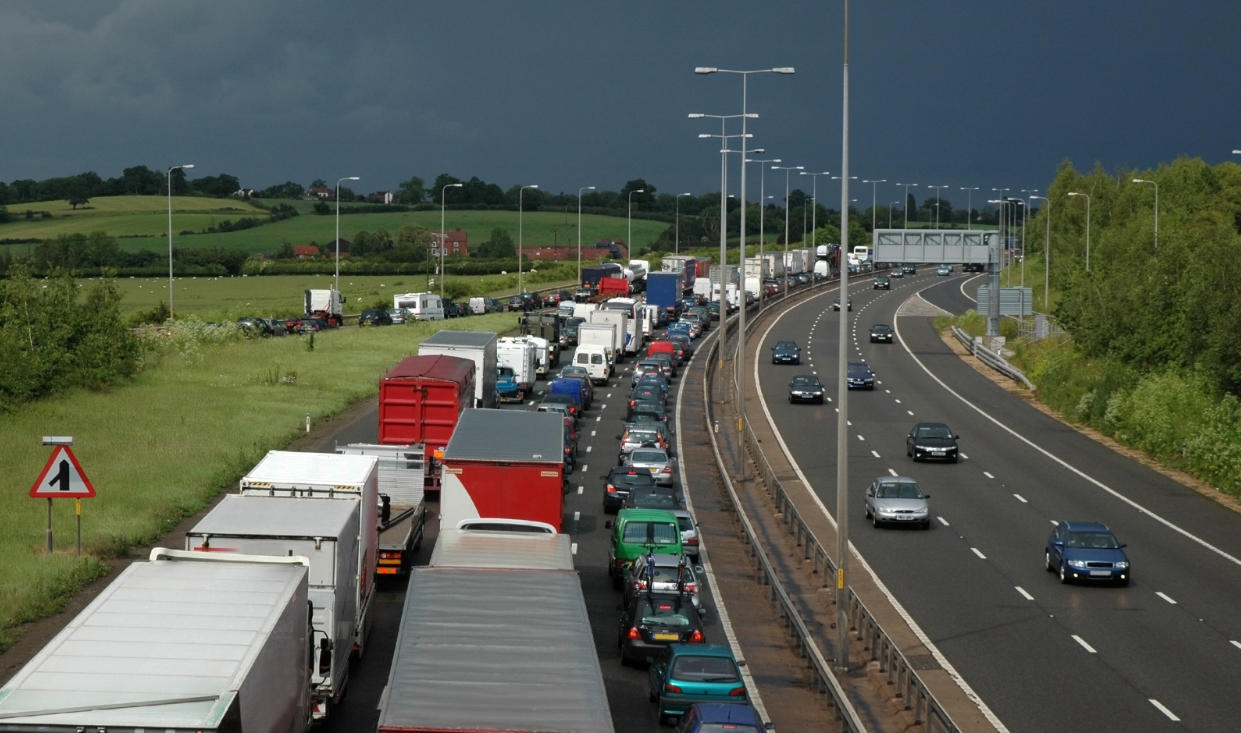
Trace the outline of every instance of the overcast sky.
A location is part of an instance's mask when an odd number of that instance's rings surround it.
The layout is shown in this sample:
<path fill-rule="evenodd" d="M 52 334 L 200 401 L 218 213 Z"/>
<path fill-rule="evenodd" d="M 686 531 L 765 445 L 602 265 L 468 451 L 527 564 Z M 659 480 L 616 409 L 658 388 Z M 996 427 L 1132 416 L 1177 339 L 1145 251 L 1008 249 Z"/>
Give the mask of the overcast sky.
<path fill-rule="evenodd" d="M 748 75 L 749 147 L 765 147 L 765 157 L 835 175 L 841 172 L 842 0 L 794 0 L 771 2 L 660 0 L 569 0 L 343 1 L 3 0 L 0 17 L 0 180 L 40 179 L 92 171 L 107 179 L 136 164 L 160 170 L 185 161 L 197 164 L 190 177 L 231 174 L 249 188 L 358 175 L 357 193 L 391 189 L 414 175 L 429 183 L 442 173 L 509 186 L 537 184 L 543 191 L 576 193 L 582 185 L 614 190 L 639 177 L 662 193 L 720 191 L 720 141 L 696 136 L 721 133 L 719 119 L 688 120 L 687 113 L 740 114 L 743 78 L 737 74 L 694 75 L 695 65 L 747 70 L 793 65 L 796 75 Z M 1064 0 L 985 2 L 978 0 L 853 0 L 850 18 L 850 175 L 859 176 L 850 194 L 869 207 L 872 190 L 861 179 L 888 179 L 875 191 L 879 204 L 903 198 L 895 182 L 923 184 L 910 192 L 921 202 L 930 184 L 950 186 L 942 194 L 962 208 L 970 185 L 975 208 L 992 187 L 1045 189 L 1064 159 L 1081 170 L 1151 169 L 1186 154 L 1218 164 L 1240 145 L 1241 2 L 1234 0 Z M 838 208 L 839 184 L 821 175 L 816 194 L 829 207 Z M 768 173 L 766 193 L 784 197 L 784 173 Z M 747 198 L 759 199 L 759 168 L 748 173 Z M 739 156 L 731 155 L 729 191 L 737 192 Z M 791 187 L 811 191 L 810 178 L 792 179 Z"/>

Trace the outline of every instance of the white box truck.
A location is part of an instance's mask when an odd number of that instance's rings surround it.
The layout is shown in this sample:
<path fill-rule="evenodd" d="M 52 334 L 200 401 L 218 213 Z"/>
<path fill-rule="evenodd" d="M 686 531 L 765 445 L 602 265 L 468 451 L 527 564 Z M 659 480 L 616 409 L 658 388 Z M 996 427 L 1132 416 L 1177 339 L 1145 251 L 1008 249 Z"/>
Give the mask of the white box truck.
<path fill-rule="evenodd" d="M 357 614 L 360 523 L 360 502 L 228 494 L 186 533 L 185 547 L 188 551 L 276 556 L 301 556 L 309 559 L 308 594 L 312 610 L 312 645 L 316 651 L 311 667 L 312 716 L 316 721 L 327 717 L 340 701 L 349 682 L 353 643 L 361 617 Z"/>
<path fill-rule="evenodd" d="M 606 349 L 610 366 L 614 366 L 620 357 L 616 347 L 619 338 L 617 333 L 616 324 L 612 322 L 593 322 L 589 321 L 578 325 L 578 347 L 579 351 L 583 346 L 598 346 Z"/>
<path fill-rule="evenodd" d="M 624 311 L 601 308 L 590 314 L 587 322 L 591 324 L 612 324 L 614 328 L 614 339 L 612 344 L 616 357 L 616 361 L 622 361 L 625 355 L 631 353 L 636 353 L 636 349 L 631 349 L 629 345 L 632 341 L 632 334 L 629 329 L 629 315 Z M 579 328 L 579 343 L 580 341 L 580 326 Z"/>
<path fill-rule="evenodd" d="M 510 395 L 500 395 L 501 401 L 523 402 L 527 394 L 531 392 L 536 382 L 540 366 L 546 370 L 546 346 L 541 366 L 537 351 L 539 347 L 526 337 L 499 337 L 496 346 L 497 362 L 498 366 L 511 368 L 514 373 L 513 377 L 516 384 L 516 392 Z"/>
<path fill-rule="evenodd" d="M 308 560 L 303 557 L 274 557 L 216 553 L 193 553 L 156 547 L 147 560 L 130 564 L 0 690 L 0 731 L 197 731 L 213 733 L 301 733 L 310 724 L 310 628 L 308 614 Z"/>
<path fill-rule="evenodd" d="M 498 405 L 498 396 L 496 388 L 496 369 L 498 365 L 496 348 L 498 335 L 494 332 L 441 330 L 422 341 L 418 349 L 418 355 L 446 355 L 472 359 L 475 363 L 475 373 L 476 407 L 494 407 Z"/>
<path fill-rule="evenodd" d="M 291 451 L 269 451 L 263 459 L 240 480 L 240 494 L 249 496 L 296 497 L 359 503 L 358 594 L 352 651 L 360 657 L 364 651 L 373 616 L 378 548 L 379 500 L 377 458 L 373 456 Z"/>

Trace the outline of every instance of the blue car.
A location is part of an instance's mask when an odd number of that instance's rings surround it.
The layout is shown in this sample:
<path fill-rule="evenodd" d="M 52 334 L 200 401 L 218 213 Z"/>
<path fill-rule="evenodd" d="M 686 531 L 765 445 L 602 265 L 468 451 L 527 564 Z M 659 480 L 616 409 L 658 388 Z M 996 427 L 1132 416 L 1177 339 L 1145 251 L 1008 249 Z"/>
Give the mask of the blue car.
<path fill-rule="evenodd" d="M 1077 581 L 1104 581 L 1128 585 L 1131 577 L 1131 566 L 1124 551 L 1125 543 L 1119 541 L 1105 524 L 1097 522 L 1071 521 L 1060 521 L 1047 539 L 1045 550 L 1045 569 L 1057 573 L 1062 584 Z"/>
<path fill-rule="evenodd" d="M 697 703 L 692 705 L 682 719 L 676 733 L 712 733 L 718 731 L 727 731 L 731 733 L 762 733 L 766 728 L 757 712 L 750 704 Z"/>
<path fill-rule="evenodd" d="M 675 722 L 683 716 L 694 703 L 749 703 L 748 693 L 740 672 L 740 666 L 727 646 L 675 643 L 669 645 L 666 656 L 661 660 L 656 660 L 651 664 L 648 674 L 650 700 L 657 703 L 660 722 L 670 718 Z"/>

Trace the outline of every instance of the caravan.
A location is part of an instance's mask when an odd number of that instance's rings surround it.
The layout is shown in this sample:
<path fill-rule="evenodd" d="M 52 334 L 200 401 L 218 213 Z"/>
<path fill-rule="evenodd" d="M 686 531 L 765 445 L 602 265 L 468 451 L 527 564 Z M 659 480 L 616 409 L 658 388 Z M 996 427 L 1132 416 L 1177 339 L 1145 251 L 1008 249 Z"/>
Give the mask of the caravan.
<path fill-rule="evenodd" d="M 442 300 L 439 295 L 429 292 L 394 294 L 394 307 L 406 310 L 407 318 L 419 321 L 443 320 L 445 316 Z"/>

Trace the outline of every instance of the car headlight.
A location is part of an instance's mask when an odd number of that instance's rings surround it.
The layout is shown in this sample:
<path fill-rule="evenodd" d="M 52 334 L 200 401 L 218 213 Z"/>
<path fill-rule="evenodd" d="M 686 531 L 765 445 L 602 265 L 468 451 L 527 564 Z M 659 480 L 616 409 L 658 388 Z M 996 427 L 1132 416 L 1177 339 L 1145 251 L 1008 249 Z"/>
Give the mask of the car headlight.
<path fill-rule="evenodd" d="M 1087 567 L 1087 563 L 1083 560 L 1071 559 L 1068 561 L 1068 565 L 1076 569 L 1083 569 Z"/>
<path fill-rule="evenodd" d="M 1114 568 L 1124 570 L 1129 568 L 1129 561 L 1119 561 L 1114 564 Z"/>

